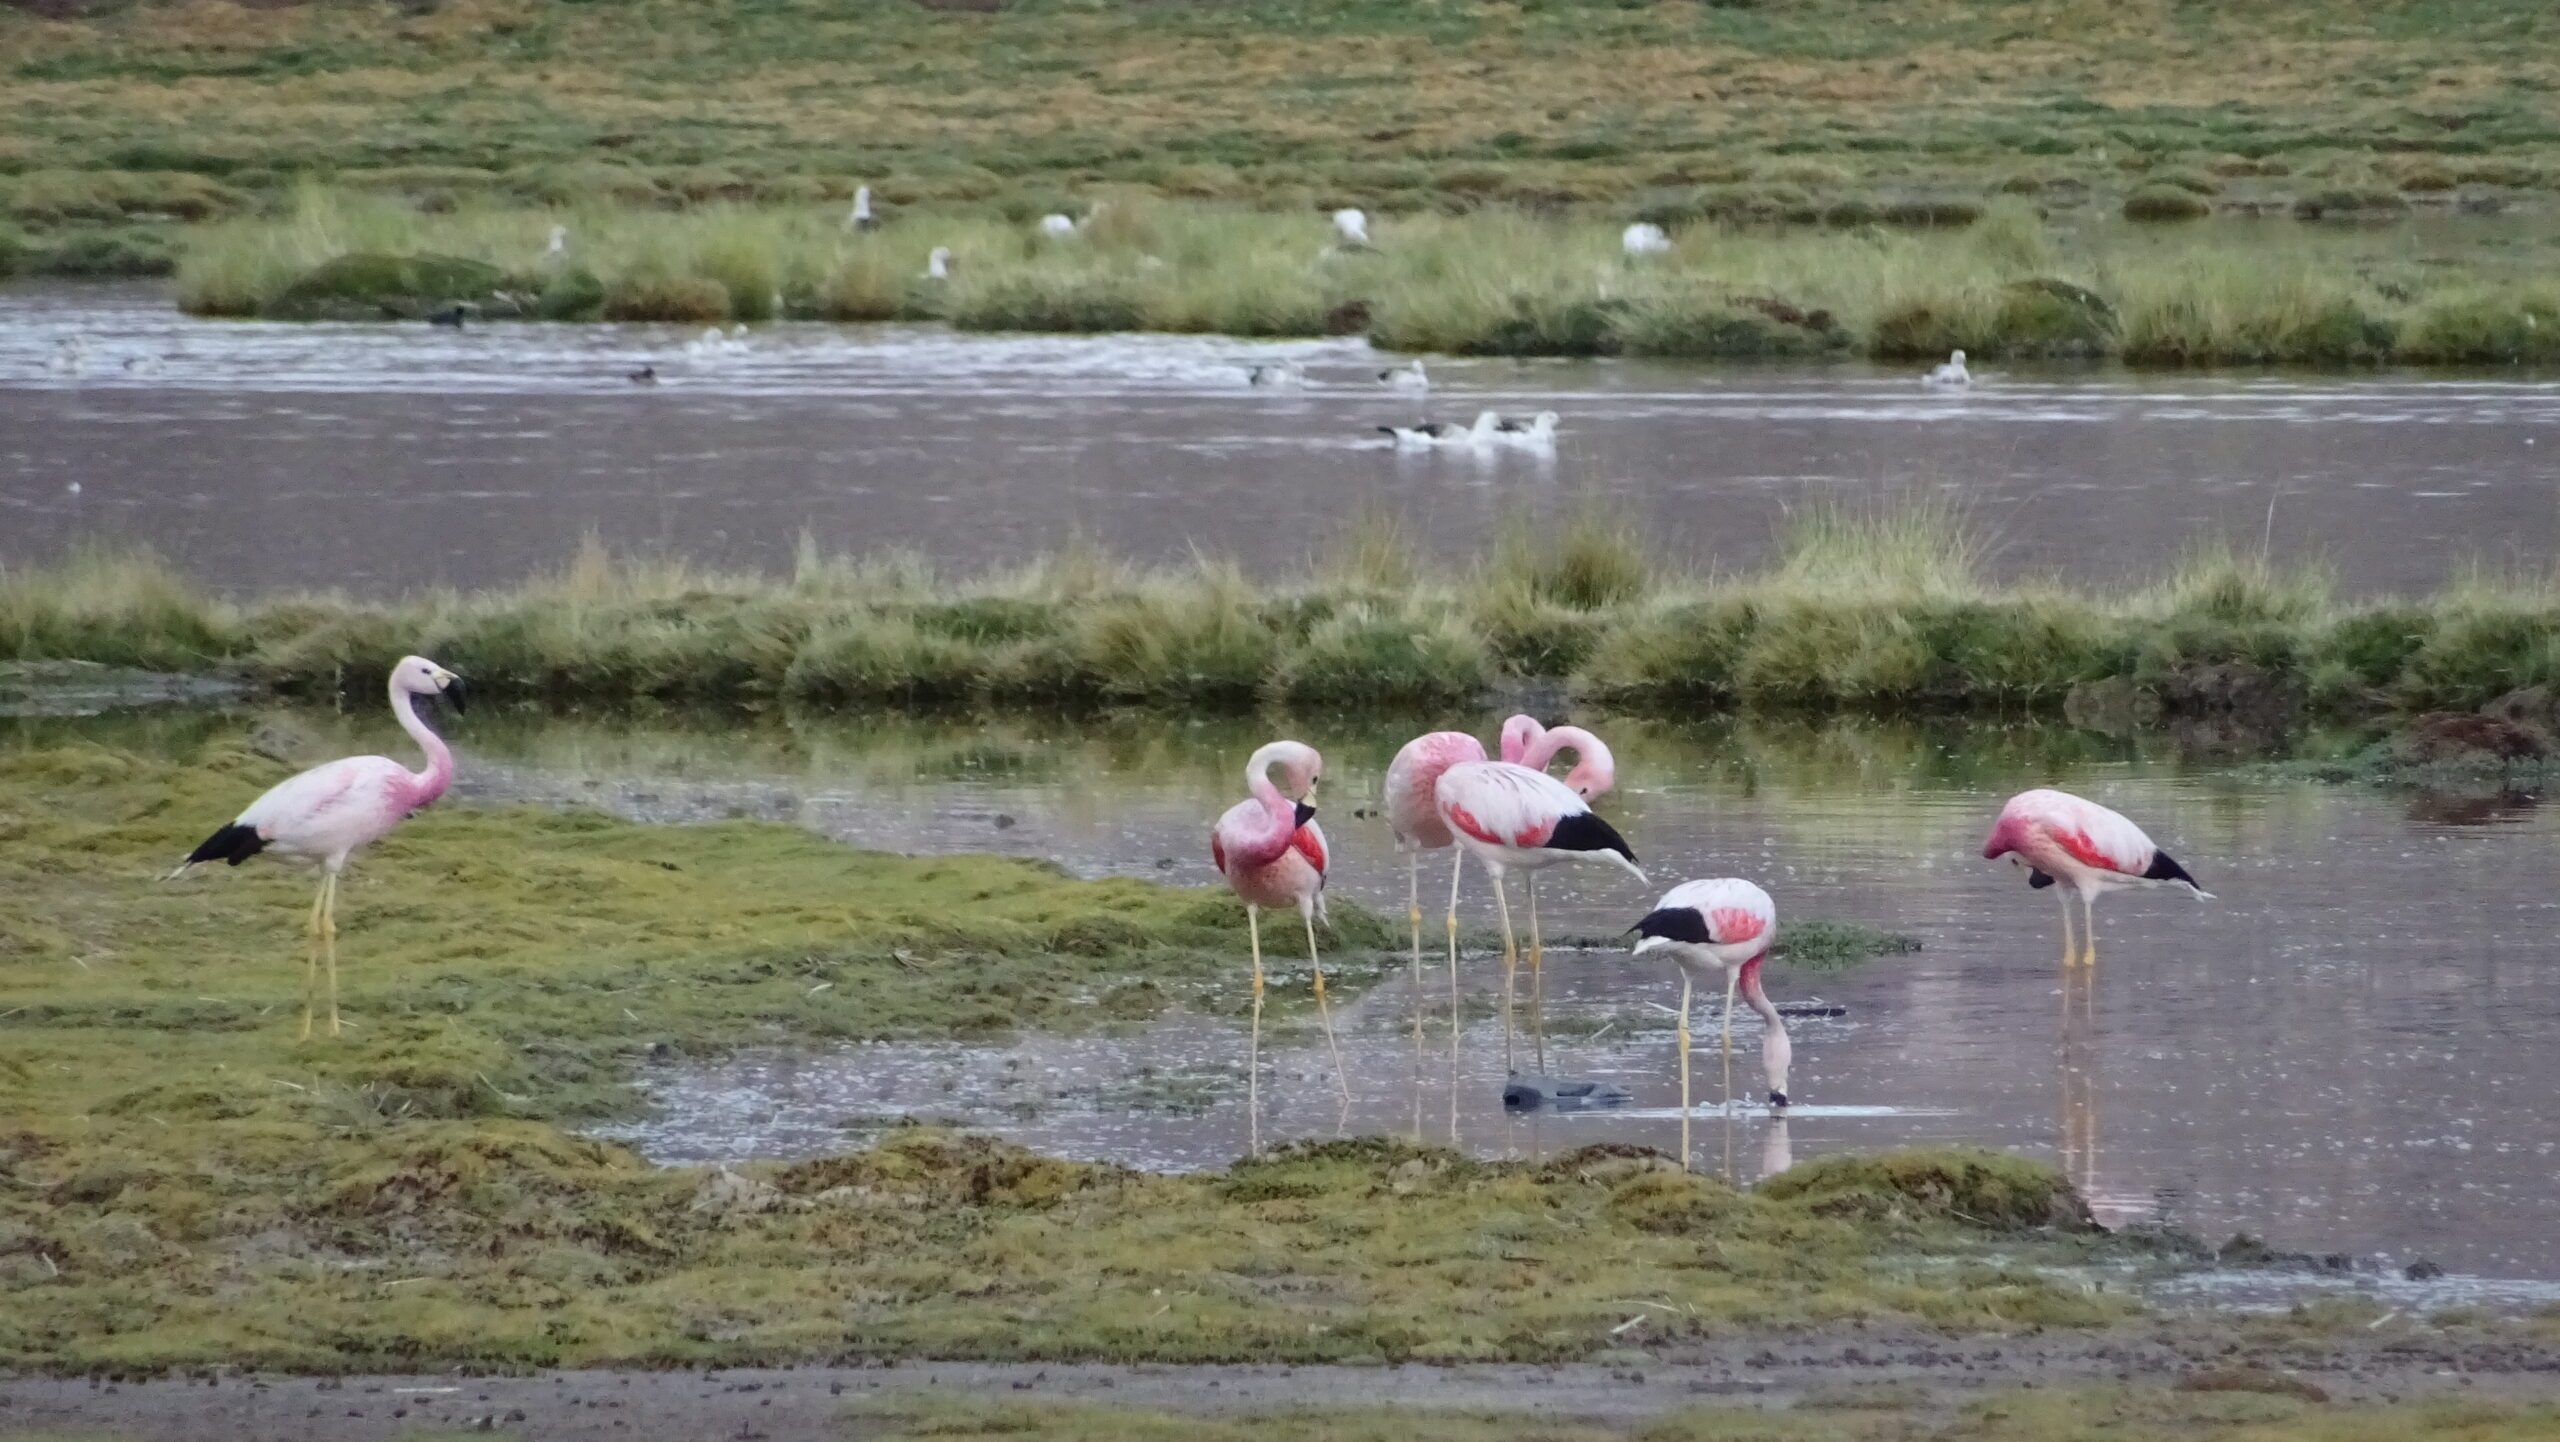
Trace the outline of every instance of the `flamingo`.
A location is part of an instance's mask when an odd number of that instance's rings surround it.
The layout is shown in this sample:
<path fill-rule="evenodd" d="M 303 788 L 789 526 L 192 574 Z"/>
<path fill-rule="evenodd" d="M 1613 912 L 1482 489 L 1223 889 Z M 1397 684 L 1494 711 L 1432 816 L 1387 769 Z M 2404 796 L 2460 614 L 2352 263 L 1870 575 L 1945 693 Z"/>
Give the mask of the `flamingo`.
<path fill-rule="evenodd" d="M 1934 389 L 1968 389 L 1972 379 L 1966 365 L 1966 354 L 1961 348 L 1951 352 L 1949 360 L 1934 368 L 1923 377 L 1924 386 Z"/>
<path fill-rule="evenodd" d="M 1258 1119 L 1258 1040 L 1264 988 L 1257 914 L 1262 907 L 1295 907 L 1303 918 L 1314 976 L 1314 993 L 1344 1104 L 1349 1100 L 1346 1078 L 1330 1021 L 1314 925 L 1324 914 L 1323 888 L 1329 852 L 1311 801 L 1321 776 L 1321 754 L 1303 743 L 1282 739 L 1254 751 L 1245 772 L 1251 799 L 1239 802 L 1217 819 L 1210 837 L 1213 863 L 1246 906 L 1253 961 L 1253 1037 L 1249 1059 L 1249 1112 Z M 1269 779 L 1273 767 L 1279 767 L 1286 790 Z"/>
<path fill-rule="evenodd" d="M 1614 785 L 1614 759 L 1607 747 L 1588 731 L 1571 726 L 1551 729 L 1531 740 L 1519 761 L 1469 761 L 1452 764 L 1434 785 L 1435 807 L 1456 842 L 1493 876 L 1503 933 L 1506 1016 L 1519 954 L 1508 911 L 1505 876 L 1514 869 L 1528 875 L 1533 986 L 1538 984 L 1543 945 L 1535 906 L 1534 875 L 1539 869 L 1577 858 L 1598 858 L 1619 867 L 1643 882 L 1644 873 L 1622 836 L 1590 810 L 1587 799 L 1604 793 Z M 1560 750 L 1574 750 L 1578 762 L 1561 782 L 1544 770 Z M 1540 1037 L 1538 1062 L 1543 1070 L 1543 1045 Z"/>
<path fill-rule="evenodd" d="M 1640 222 L 1627 226 L 1622 235 L 1622 250 L 1628 257 L 1668 252 L 1673 246 L 1662 226 L 1650 223 Z"/>
<path fill-rule="evenodd" d="M 877 224 L 873 214 L 870 188 L 866 185 L 858 187 L 844 226 L 847 231 L 867 232 L 876 228 Z"/>
<path fill-rule="evenodd" d="M 1456 838 L 1438 810 L 1437 784 L 1452 766 L 1489 759 L 1479 740 L 1465 732 L 1437 731 L 1414 738 L 1398 750 L 1387 771 L 1384 784 L 1384 806 L 1396 850 L 1407 855 L 1409 866 L 1409 920 L 1412 969 L 1418 994 L 1420 955 L 1419 873 L 1422 853 L 1455 847 Z M 1545 729 L 1536 719 L 1521 713 L 1505 720 L 1498 742 L 1502 761 L 1518 763 Z M 1445 919 L 1453 1028 L 1458 994 L 1457 902 L 1465 852 L 1454 855 L 1449 904 Z"/>
<path fill-rule="evenodd" d="M 2158 848 L 2133 821 L 2106 807 L 2060 790 L 2038 789 L 2016 794 L 2004 806 L 1982 849 L 1985 859 L 2005 858 L 2028 869 L 2032 890 L 2059 885 L 2063 914 L 2063 965 L 2095 966 L 2093 900 L 2105 890 L 2181 885 L 2200 901 L 2213 899 L 2176 860 Z M 2082 949 L 2074 953 L 2070 901 L 2079 897 L 2084 921 Z"/>
<path fill-rule="evenodd" d="M 454 770 L 449 748 L 415 713 L 412 697 L 443 695 L 459 714 L 465 709 L 461 678 L 431 660 L 410 654 L 393 666 L 388 685 L 391 709 L 405 732 L 422 748 L 427 765 L 412 773 L 395 760 L 377 755 L 344 758 L 305 771 L 274 786 L 196 847 L 166 878 L 174 880 L 194 866 L 220 860 L 234 866 L 270 848 L 286 859 L 321 865 L 322 877 L 307 926 L 311 948 L 306 965 L 303 1039 L 312 1035 L 315 977 L 325 957 L 329 1036 L 339 1035 L 334 909 L 340 875 L 353 852 L 389 833 L 401 820 L 432 803 L 446 791 Z"/>
<path fill-rule="evenodd" d="M 1631 951 L 1638 956 L 1661 950 L 1680 968 L 1684 985 L 1677 1029 L 1681 1076 L 1682 1152 L 1685 1166 L 1689 1153 L 1689 1117 L 1691 1105 L 1690 1018 L 1695 976 L 1701 968 L 1722 971 L 1727 982 L 1722 1028 L 1728 1110 L 1731 1096 L 1731 1014 L 1736 990 L 1765 1021 L 1762 1061 L 1771 1106 L 1781 1114 L 1788 1105 L 1787 1080 L 1792 1046 L 1779 1012 L 1765 995 L 1760 980 L 1761 967 L 1776 936 L 1776 914 L 1771 897 L 1755 883 L 1736 878 L 1686 881 L 1663 895 L 1654 909 L 1630 928 L 1638 938 Z"/>

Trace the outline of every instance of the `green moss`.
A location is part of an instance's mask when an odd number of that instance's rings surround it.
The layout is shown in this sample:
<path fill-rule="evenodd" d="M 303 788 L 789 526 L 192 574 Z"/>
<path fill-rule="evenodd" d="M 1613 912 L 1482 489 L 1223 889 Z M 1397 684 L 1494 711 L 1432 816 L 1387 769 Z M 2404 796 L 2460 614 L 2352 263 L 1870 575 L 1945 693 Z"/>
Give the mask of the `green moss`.
<path fill-rule="evenodd" d="M 2085 1205 L 2057 1170 L 2044 1164 L 2004 1153 L 1963 1149 L 1896 1151 L 1873 1157 L 1829 1156 L 1795 1167 L 1772 1178 L 1760 1189 L 1771 1198 L 1800 1201 L 1818 1214 L 1897 1222 L 1950 1219 L 1993 1229 L 2053 1229 L 2080 1232 L 2097 1230 Z"/>
<path fill-rule="evenodd" d="M 2210 194 L 2175 185 L 2156 183 L 2145 185 L 2128 196 L 2121 207 L 2126 220 L 2147 223 L 2182 222 L 2203 219 L 2211 214 L 2212 206 L 2206 195 Z"/>

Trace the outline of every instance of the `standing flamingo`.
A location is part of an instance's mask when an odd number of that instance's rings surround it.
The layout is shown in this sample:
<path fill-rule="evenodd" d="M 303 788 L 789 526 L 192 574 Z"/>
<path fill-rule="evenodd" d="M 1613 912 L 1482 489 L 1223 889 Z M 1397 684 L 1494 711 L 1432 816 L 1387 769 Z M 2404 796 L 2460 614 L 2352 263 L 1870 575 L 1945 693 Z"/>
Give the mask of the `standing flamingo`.
<path fill-rule="evenodd" d="M 315 977 L 325 958 L 329 1036 L 339 1035 L 334 909 L 339 877 L 353 852 L 389 833 L 402 819 L 434 802 L 448 788 L 454 764 L 447 745 L 416 716 L 411 697 L 442 694 L 459 714 L 465 707 L 461 679 L 437 663 L 411 654 L 393 666 L 388 685 L 391 707 L 403 730 L 421 747 L 428 765 L 414 774 L 389 757 L 348 757 L 307 770 L 271 788 L 192 851 L 168 876 L 173 880 L 195 865 L 219 860 L 235 866 L 267 849 L 287 859 L 319 864 L 324 871 L 307 926 L 311 950 L 306 963 L 303 1039 L 312 1035 Z"/>
<path fill-rule="evenodd" d="M 1536 966 L 1543 947 L 1534 904 L 1534 875 L 1539 869 L 1578 857 L 1603 859 L 1644 880 L 1644 874 L 1624 839 L 1589 808 L 1584 796 L 1604 793 L 1614 782 L 1613 760 L 1605 746 L 1581 728 L 1564 727 L 1545 732 L 1530 744 L 1521 761 L 1467 761 L 1449 766 L 1435 786 L 1436 808 L 1458 844 L 1493 875 L 1504 938 L 1505 1010 L 1508 1018 L 1518 953 L 1508 911 L 1505 876 L 1516 869 L 1531 877 L 1532 965 Z M 1575 749 L 1580 760 L 1564 782 L 1540 769 L 1562 749 Z M 1506 1067 L 1513 1061 L 1506 1027 Z"/>
<path fill-rule="evenodd" d="M 1461 732 L 1438 730 L 1405 743 L 1390 763 L 1384 784 L 1384 806 L 1396 849 L 1408 855 L 1411 964 L 1418 994 L 1420 947 L 1419 869 L 1422 852 L 1454 847 L 1456 839 L 1438 809 L 1436 785 L 1452 765 L 1487 760 L 1485 750 L 1474 736 Z M 1501 759 L 1518 763 L 1545 729 L 1535 718 L 1522 714 L 1506 719 L 1499 737 Z M 1464 852 L 1453 857 L 1452 885 L 1445 919 L 1453 1027 L 1457 1010 L 1457 898 L 1463 872 Z"/>
<path fill-rule="evenodd" d="M 2017 794 L 2006 803 L 1982 848 L 1985 859 L 2006 858 L 2027 869 L 2032 890 L 2059 885 L 2063 916 L 2062 963 L 2095 966 L 2093 905 L 2096 895 L 2111 890 L 2156 886 L 2184 886 L 2199 900 L 2213 899 L 2176 860 L 2158 848 L 2134 822 L 2107 807 L 2058 790 L 2038 789 Z M 2082 949 L 2074 953 L 2070 902 L 2078 896 L 2084 921 Z"/>
<path fill-rule="evenodd" d="M 1330 1021 L 1314 926 L 1324 912 L 1323 888 L 1329 853 L 1310 800 L 1320 779 L 1321 757 L 1314 747 L 1285 739 L 1261 746 L 1248 761 L 1246 776 L 1251 798 L 1228 809 L 1212 827 L 1212 861 L 1247 907 L 1253 962 L 1253 1038 L 1249 1055 L 1249 1110 L 1258 1123 L 1258 1041 L 1264 989 L 1258 922 L 1259 908 L 1293 906 L 1302 914 L 1314 975 L 1314 992 L 1344 1103 L 1349 1103 L 1347 1081 Z M 1280 767 L 1286 790 L 1271 781 L 1269 771 Z"/>
<path fill-rule="evenodd" d="M 1696 971 L 1707 967 L 1724 973 L 1727 984 L 1722 1025 L 1727 1109 L 1731 1098 L 1731 1010 L 1737 990 L 1764 1020 L 1763 1063 L 1770 1105 L 1781 1113 L 1789 1104 L 1786 1088 L 1792 1045 L 1777 1009 L 1766 997 L 1760 982 L 1761 967 L 1776 937 L 1775 904 L 1763 889 L 1744 879 L 1722 878 L 1685 882 L 1663 895 L 1654 910 L 1635 923 L 1635 956 L 1661 950 L 1679 967 L 1684 983 L 1677 1030 L 1681 1077 L 1682 1154 L 1685 1167 L 1689 1153 L 1689 1120 L 1691 1104 L 1690 1015 Z"/>

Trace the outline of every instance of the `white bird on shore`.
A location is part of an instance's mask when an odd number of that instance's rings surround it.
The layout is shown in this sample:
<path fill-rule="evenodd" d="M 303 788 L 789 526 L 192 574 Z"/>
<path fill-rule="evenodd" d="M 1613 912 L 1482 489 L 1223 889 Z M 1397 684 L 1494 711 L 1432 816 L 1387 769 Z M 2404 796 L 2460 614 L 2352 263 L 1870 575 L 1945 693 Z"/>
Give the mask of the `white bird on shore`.
<path fill-rule="evenodd" d="M 1525 420 L 1517 417 L 1499 417 L 1492 433 L 1496 443 L 1526 450 L 1552 451 L 1560 415 L 1549 409 Z"/>
<path fill-rule="evenodd" d="M 1636 256 L 1669 252 L 1672 247 L 1671 241 L 1664 230 L 1657 224 L 1639 222 L 1628 226 L 1622 234 L 1622 249 L 1627 256 Z"/>
<path fill-rule="evenodd" d="M 1040 223 L 1040 228 L 1045 235 L 1052 238 L 1067 238 L 1076 234 L 1079 224 L 1073 219 L 1061 213 L 1052 213 L 1043 217 Z"/>
<path fill-rule="evenodd" d="M 1400 392 L 1427 393 L 1430 389 L 1430 383 L 1422 360 L 1416 359 L 1404 367 L 1379 371 L 1376 376 L 1379 383 Z"/>
<path fill-rule="evenodd" d="M 844 225 L 845 230 L 867 232 L 876 228 L 877 224 L 873 214 L 870 188 L 866 185 L 858 187 L 852 206 Z"/>
<path fill-rule="evenodd" d="M 1295 388 L 1305 385 L 1305 373 L 1300 363 L 1292 359 L 1254 364 L 1247 367 L 1246 375 L 1249 386 L 1259 388 Z"/>
<path fill-rule="evenodd" d="M 1951 352 L 1949 360 L 1928 372 L 1923 379 L 1924 386 L 1933 389 L 1969 389 L 1972 379 L 1966 365 L 1966 354 L 1961 348 Z"/>
<path fill-rule="evenodd" d="M 1379 426 L 1378 431 L 1391 435 L 1397 448 L 1487 448 L 1497 443 L 1495 437 L 1500 418 L 1493 410 L 1481 411 L 1472 425 L 1464 427 L 1444 422 L 1425 422 L 1411 427 Z"/>
<path fill-rule="evenodd" d="M 1333 213 L 1332 222 L 1340 239 L 1340 244 L 1346 248 L 1366 248 L 1371 245 L 1365 213 L 1358 208 L 1342 208 Z"/>
<path fill-rule="evenodd" d="M 567 245 L 568 230 L 565 225 L 556 224 L 551 227 L 544 257 L 546 261 L 557 261 L 565 257 Z"/>
<path fill-rule="evenodd" d="M 929 254 L 925 277 L 934 280 L 948 280 L 950 274 L 951 252 L 948 247 L 935 247 Z"/>

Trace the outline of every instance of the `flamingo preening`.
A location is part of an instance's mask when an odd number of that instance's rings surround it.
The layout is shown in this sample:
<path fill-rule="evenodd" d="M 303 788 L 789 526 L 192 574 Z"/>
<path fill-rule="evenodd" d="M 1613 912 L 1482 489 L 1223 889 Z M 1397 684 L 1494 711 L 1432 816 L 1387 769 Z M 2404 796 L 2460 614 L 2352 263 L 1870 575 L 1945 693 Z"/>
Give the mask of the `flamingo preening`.
<path fill-rule="evenodd" d="M 2004 806 L 1982 849 L 1985 859 L 2005 858 L 2028 869 L 2031 889 L 2059 886 L 2063 917 L 2062 964 L 2095 966 L 2093 900 L 2104 891 L 2157 886 L 2184 886 L 2199 900 L 2213 899 L 2176 860 L 2158 848 L 2134 822 L 2107 807 L 2058 790 L 2038 789 L 2017 794 Z M 2070 903 L 2077 896 L 2085 923 L 2081 949 L 2074 953 Z"/>
<path fill-rule="evenodd" d="M 1761 987 L 1760 972 L 1777 932 L 1773 900 L 1755 883 L 1734 878 L 1687 881 L 1663 895 L 1654 910 L 1635 923 L 1633 955 L 1662 952 L 1681 970 L 1683 985 L 1677 1028 L 1681 1083 L 1682 1155 L 1685 1167 L 1690 1151 L 1691 1069 L 1690 1015 L 1696 974 L 1701 968 L 1722 971 L 1727 982 L 1722 1027 L 1727 1107 L 1731 1096 L 1731 1023 L 1733 1002 L 1737 991 L 1764 1020 L 1763 1061 L 1770 1105 L 1781 1113 L 1789 1103 L 1786 1086 L 1792 1046 L 1781 1017 Z"/>
<path fill-rule="evenodd" d="M 1493 877 L 1504 938 L 1505 1011 L 1509 1015 L 1518 952 L 1507 906 L 1505 875 L 1516 870 L 1528 875 L 1533 987 L 1538 983 L 1542 944 L 1535 904 L 1534 875 L 1539 869 L 1577 858 L 1597 858 L 1618 866 L 1642 881 L 1644 874 L 1624 839 L 1590 809 L 1586 798 L 1605 793 L 1614 783 L 1614 761 L 1607 747 L 1581 727 L 1559 727 L 1532 738 L 1519 761 L 1465 761 L 1448 766 L 1434 787 L 1436 809 L 1458 845 L 1477 859 Z M 1562 782 L 1543 770 L 1559 751 L 1574 750 L 1578 762 Z M 1512 1061 L 1506 1027 L 1506 1067 Z M 1543 1041 L 1540 1037 L 1538 1062 L 1543 1071 Z"/>
<path fill-rule="evenodd" d="M 1251 798 L 1228 809 L 1214 825 L 1211 837 L 1212 862 L 1247 907 L 1253 962 L 1253 1036 L 1249 1058 L 1249 1108 L 1258 1120 L 1258 1043 L 1264 988 L 1257 914 L 1262 907 L 1294 907 L 1302 914 L 1314 977 L 1314 992 L 1344 1103 L 1348 1103 L 1347 1080 L 1331 1026 L 1314 925 L 1324 914 L 1323 888 L 1329 853 L 1311 801 L 1321 776 L 1321 757 L 1313 747 L 1285 739 L 1261 746 L 1249 760 L 1245 775 Z M 1277 766 L 1283 783 L 1275 786 L 1269 774 Z"/>
<path fill-rule="evenodd" d="M 329 1035 L 339 1034 L 334 909 L 339 877 L 353 852 L 389 833 L 400 821 L 441 797 L 451 781 L 454 763 L 448 746 L 415 714 L 412 697 L 442 695 L 461 713 L 465 700 L 460 677 L 434 662 L 411 654 L 393 667 L 388 686 L 391 707 L 403 730 L 422 748 L 427 765 L 417 773 L 382 755 L 345 758 L 307 770 L 274 786 L 194 849 L 168 876 L 173 880 L 195 865 L 221 860 L 235 866 L 263 851 L 322 866 L 322 878 L 309 918 L 302 1037 L 312 1032 L 315 979 L 325 960 Z"/>

